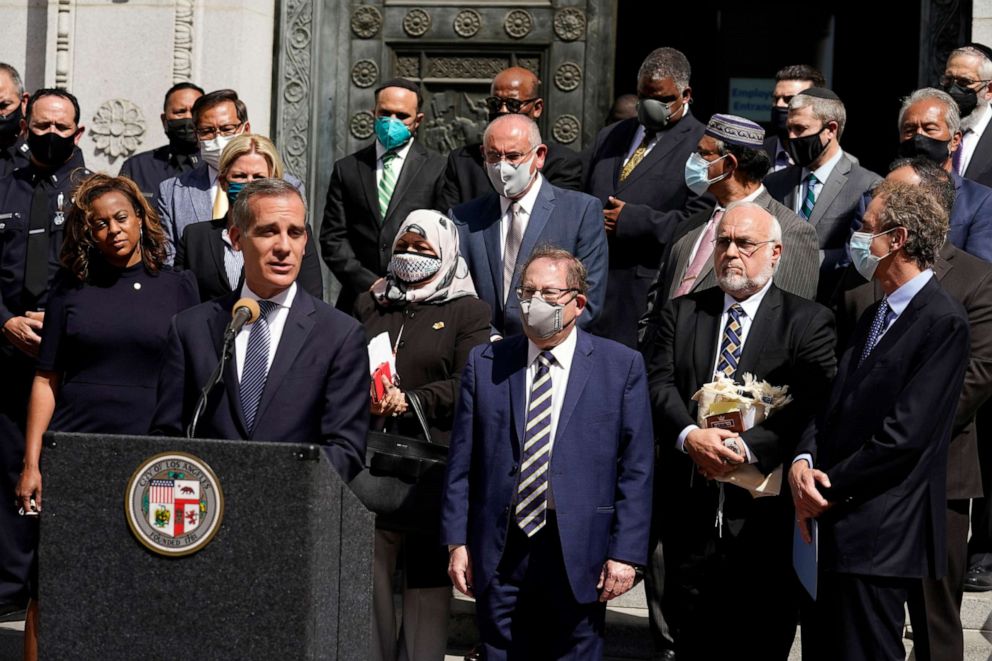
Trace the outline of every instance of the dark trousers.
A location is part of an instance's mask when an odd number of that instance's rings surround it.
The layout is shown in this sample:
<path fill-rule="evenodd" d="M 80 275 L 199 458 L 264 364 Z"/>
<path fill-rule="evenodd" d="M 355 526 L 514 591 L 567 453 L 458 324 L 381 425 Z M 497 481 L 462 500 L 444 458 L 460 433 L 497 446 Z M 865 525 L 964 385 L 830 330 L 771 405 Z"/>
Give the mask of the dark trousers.
<path fill-rule="evenodd" d="M 20 517 L 15 500 L 15 489 L 23 465 L 25 443 L 24 430 L 29 395 L 34 373 L 34 363 L 9 346 L 2 346 L 0 350 L 0 432 L 0 605 L 23 604 L 33 590 L 31 575 L 37 547 L 38 524 L 37 517 Z"/>
<path fill-rule="evenodd" d="M 483 647 L 483 658 L 488 661 L 505 660 L 524 660 L 545 661 L 554 659 L 584 661 L 603 658 L 605 604 L 597 602 L 582 604 L 575 600 L 566 574 L 555 513 L 549 511 L 546 527 L 528 539 L 511 520 L 505 548 L 495 576 L 476 598 L 476 615 Z"/>
<path fill-rule="evenodd" d="M 906 654 L 902 638 L 907 597 L 911 590 L 919 588 L 920 579 L 862 576 L 821 571 L 818 580 L 817 601 L 804 614 L 802 625 L 803 661 L 905 661 Z"/>
<path fill-rule="evenodd" d="M 984 570 L 992 571 L 992 443 L 986 442 L 992 434 L 992 402 L 987 402 L 979 409 L 976 419 L 976 432 L 978 436 L 978 449 L 982 480 L 985 497 L 974 499 L 971 514 L 971 538 L 968 544 L 968 567 L 981 566 Z"/>
<path fill-rule="evenodd" d="M 923 579 L 918 589 L 911 590 L 907 599 L 913 631 L 913 652 L 917 661 L 960 661 L 964 655 L 964 645 L 960 611 L 963 594 L 963 582 L 968 564 L 967 544 L 969 525 L 969 500 L 948 500 L 947 521 L 948 545 L 948 573 L 943 579 Z"/>

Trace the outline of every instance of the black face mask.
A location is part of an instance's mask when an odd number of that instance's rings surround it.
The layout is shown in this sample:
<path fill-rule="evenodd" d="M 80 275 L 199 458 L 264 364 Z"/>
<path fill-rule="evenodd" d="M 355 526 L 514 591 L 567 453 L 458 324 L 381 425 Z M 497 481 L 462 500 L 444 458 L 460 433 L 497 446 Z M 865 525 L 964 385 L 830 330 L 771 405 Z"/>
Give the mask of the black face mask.
<path fill-rule="evenodd" d="M 37 134 L 29 130 L 27 139 L 27 143 L 30 149 L 32 157 L 43 166 L 49 168 L 56 168 L 64 164 L 71 156 L 75 146 L 74 141 L 75 133 L 67 137 L 52 132 Z"/>
<path fill-rule="evenodd" d="M 944 164 L 950 155 L 949 150 L 950 140 L 939 140 L 922 134 L 916 133 L 911 139 L 900 142 L 897 151 L 898 155 L 903 158 L 924 157 L 940 165 Z"/>
<path fill-rule="evenodd" d="M 815 161 L 826 149 L 826 145 L 821 142 L 820 135 L 828 127 L 824 126 L 821 130 L 813 134 L 796 138 L 790 138 L 787 143 L 786 149 L 795 164 L 803 167 L 807 167 Z"/>
<path fill-rule="evenodd" d="M 788 111 L 788 107 L 777 107 L 773 106 L 771 110 L 771 117 L 770 122 L 772 131 L 779 137 L 780 141 L 785 142 L 788 137 L 787 123 Z"/>
<path fill-rule="evenodd" d="M 192 118 L 167 119 L 165 132 L 169 139 L 171 149 L 176 153 L 187 154 L 198 152 L 199 148 L 199 144 L 195 131 L 195 126 Z"/>
<path fill-rule="evenodd" d="M 951 85 L 943 89 L 950 95 L 958 105 L 960 117 L 963 118 L 971 114 L 977 106 L 978 103 L 976 91 L 969 88 L 962 88 L 956 82 Z"/>
<path fill-rule="evenodd" d="M 0 148 L 6 148 L 13 144 L 16 140 L 21 130 L 20 125 L 22 117 L 21 106 L 19 102 L 13 111 L 9 113 L 6 117 L 0 117 Z"/>

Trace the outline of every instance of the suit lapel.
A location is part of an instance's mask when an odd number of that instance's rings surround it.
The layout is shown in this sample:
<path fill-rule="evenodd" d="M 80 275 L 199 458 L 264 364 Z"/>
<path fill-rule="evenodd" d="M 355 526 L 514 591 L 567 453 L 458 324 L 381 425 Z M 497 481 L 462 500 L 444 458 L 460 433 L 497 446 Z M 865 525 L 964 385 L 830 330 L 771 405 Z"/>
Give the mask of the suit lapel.
<path fill-rule="evenodd" d="M 232 356 L 225 366 L 223 377 L 224 386 L 228 396 L 228 404 L 231 417 L 235 422 L 242 438 L 249 438 L 246 424 L 241 406 L 240 387 L 237 371 L 236 354 L 232 346 Z M 233 292 L 228 295 L 218 299 L 219 309 L 218 313 L 212 316 L 209 322 L 211 335 L 218 359 L 220 358 L 223 345 L 223 338 L 227 323 L 230 318 L 228 312 L 237 300 L 238 292 Z"/>
<path fill-rule="evenodd" d="M 212 219 L 213 211 L 213 200 L 210 195 L 211 184 L 210 179 L 209 168 L 205 166 L 196 172 L 195 178 L 191 176 L 190 185 L 186 189 L 187 194 L 190 207 L 194 210 L 195 217 L 193 222 Z"/>
<path fill-rule="evenodd" d="M 766 293 L 757 310 L 751 324 L 738 366 L 736 379 L 739 381 L 744 372 L 756 373 L 756 368 L 767 340 L 773 333 L 774 323 L 778 320 L 782 299 L 781 291 L 773 284 Z"/>
<path fill-rule="evenodd" d="M 625 120 L 628 122 L 627 126 L 618 126 L 613 137 L 615 144 L 619 145 L 619 150 L 614 157 L 615 161 L 613 169 L 612 183 L 614 192 L 618 190 L 620 185 L 619 177 L 624 163 L 625 156 L 630 149 L 631 143 L 639 125 L 636 119 Z"/>
<path fill-rule="evenodd" d="M 227 274 L 224 258 L 225 252 L 227 248 L 222 236 L 225 223 L 223 219 L 216 219 L 212 221 L 211 230 L 212 235 L 208 249 L 210 253 L 220 280 L 229 290 L 233 290 L 236 283 L 230 283 Z"/>
<path fill-rule="evenodd" d="M 592 342 L 584 332 L 576 329 L 577 336 L 575 349 L 566 386 L 564 399 L 556 430 L 555 441 L 566 438 L 565 431 L 591 373 L 593 346 Z"/>
<path fill-rule="evenodd" d="M 816 226 L 829 208 L 834 200 L 846 184 L 851 168 L 851 163 L 844 154 L 842 156 L 827 179 L 815 201 L 809 221 L 812 225 Z"/>
<path fill-rule="evenodd" d="M 485 228 L 482 233 L 494 290 L 498 297 L 498 309 L 503 310 L 505 298 L 503 291 L 503 274 L 501 252 L 502 247 L 501 242 L 500 224 L 502 215 L 499 195 L 492 193 L 486 197 L 486 206 L 482 209 L 481 218 L 493 219 Z"/>
<path fill-rule="evenodd" d="M 617 185 L 618 196 L 622 190 L 631 185 L 643 174 L 651 170 L 655 164 L 667 159 L 671 152 L 675 150 L 693 128 L 687 117 L 668 130 L 661 132 L 659 140 L 651 150 L 637 166 L 631 172 L 627 179 Z"/>
<path fill-rule="evenodd" d="M 949 241 L 945 241 L 937 256 L 933 268 L 936 279 L 942 282 L 945 277 L 953 268 L 953 263 L 954 251 L 952 246 Z"/>
<path fill-rule="evenodd" d="M 516 440 L 522 454 L 522 449 L 526 416 L 526 396 L 525 392 L 528 350 L 528 343 L 523 335 L 515 338 L 519 346 L 510 348 L 511 352 L 509 357 L 514 363 L 509 379 L 511 414 L 514 429 L 516 433 Z M 493 359 L 499 359 L 498 355 Z"/>
<path fill-rule="evenodd" d="M 521 241 L 517 256 L 517 265 L 522 265 L 537 245 L 554 209 L 555 196 L 550 183 L 543 179 L 530 215 L 526 229 Z"/>
<path fill-rule="evenodd" d="M 720 320 L 722 314 L 723 292 L 718 289 L 713 289 L 706 295 L 697 300 L 695 314 L 685 322 L 690 325 L 685 328 L 679 328 L 676 332 L 685 332 L 688 336 L 693 338 L 693 349 L 696 383 L 703 384 L 712 380 L 714 366 L 718 349 L 717 342 Z"/>
<path fill-rule="evenodd" d="M 358 164 L 358 176 L 366 199 L 366 203 L 377 228 L 381 227 L 383 219 L 379 208 L 376 175 L 376 169 L 377 163 L 375 141 L 370 146 L 356 153 L 356 160 Z"/>
<path fill-rule="evenodd" d="M 273 399 L 281 384 L 307 339 L 314 326 L 313 317 L 315 310 L 312 300 L 301 288 L 297 288 L 296 295 L 288 314 L 278 346 L 268 373 L 258 409 L 255 417 L 257 422 L 263 419 L 266 409 Z"/>
<path fill-rule="evenodd" d="M 388 205 L 386 216 L 383 222 L 384 228 L 388 236 L 393 236 L 404 218 L 393 218 L 395 209 L 402 199 L 405 193 L 417 176 L 427 158 L 426 150 L 421 143 L 415 140 L 408 151 Z"/>

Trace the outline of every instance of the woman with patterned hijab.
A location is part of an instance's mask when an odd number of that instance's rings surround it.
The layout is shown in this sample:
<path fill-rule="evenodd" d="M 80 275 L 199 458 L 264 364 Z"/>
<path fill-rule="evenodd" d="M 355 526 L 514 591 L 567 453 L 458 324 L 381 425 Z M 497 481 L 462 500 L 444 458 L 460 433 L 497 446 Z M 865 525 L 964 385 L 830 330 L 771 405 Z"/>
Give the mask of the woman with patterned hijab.
<path fill-rule="evenodd" d="M 416 393 L 430 428 L 431 442 L 448 444 L 461 371 L 472 348 L 489 340 L 491 309 L 477 297 L 467 266 L 459 251 L 458 233 L 453 221 L 432 210 L 417 210 L 408 215 L 398 230 L 386 276 L 372 285 L 371 291 L 356 302 L 355 316 L 364 324 L 369 339 L 387 331 L 395 356 L 396 374 L 393 383 L 386 384 L 384 396 L 369 403 L 374 426 L 408 436 L 422 436 L 421 427 L 409 404 L 407 393 Z M 438 534 L 443 468 L 439 466 L 421 477 L 417 484 L 418 511 L 426 512 L 418 521 L 391 521 L 380 515 L 377 520 L 374 574 L 374 608 L 377 637 L 371 658 L 392 661 L 402 658 L 432 661 L 444 659 L 451 585 L 447 575 L 448 550 L 440 545 Z M 404 559 L 402 625 L 397 632 L 392 580 L 401 551 Z"/>

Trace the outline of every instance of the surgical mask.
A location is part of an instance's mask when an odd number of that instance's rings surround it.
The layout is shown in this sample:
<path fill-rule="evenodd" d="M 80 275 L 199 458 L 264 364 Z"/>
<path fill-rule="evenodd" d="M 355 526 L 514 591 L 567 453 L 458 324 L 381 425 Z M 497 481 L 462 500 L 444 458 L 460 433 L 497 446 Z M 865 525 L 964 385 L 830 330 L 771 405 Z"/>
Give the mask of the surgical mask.
<path fill-rule="evenodd" d="M 27 143 L 30 149 L 32 157 L 44 167 L 55 168 L 64 164 L 71 156 L 75 145 L 74 141 L 75 133 L 67 137 L 51 132 L 40 134 L 28 130 Z"/>
<path fill-rule="evenodd" d="M 949 147 L 951 140 L 939 140 L 923 134 L 915 133 L 911 139 L 900 142 L 897 151 L 898 155 L 903 158 L 924 157 L 942 166 L 950 156 Z"/>
<path fill-rule="evenodd" d="M 889 230 L 876 234 L 872 234 L 868 232 L 853 232 L 849 244 L 849 249 L 854 267 L 866 280 L 871 281 L 880 261 L 892 253 L 891 251 L 884 256 L 877 256 L 871 253 L 871 244 L 874 238 L 888 233 L 898 228 L 894 227 Z"/>
<path fill-rule="evenodd" d="M 400 281 L 410 284 L 421 282 L 434 276 L 440 269 L 442 261 L 439 257 L 417 253 L 395 253 L 392 257 L 388 269 Z"/>
<path fill-rule="evenodd" d="M 227 136 L 217 135 L 214 139 L 199 142 L 201 158 L 210 166 L 216 170 L 219 170 L 219 162 L 224 149 L 237 135 Z"/>
<path fill-rule="evenodd" d="M 670 124 L 673 114 L 669 104 L 650 98 L 646 98 L 637 100 L 637 117 L 639 122 L 646 130 L 655 132 L 663 130 Z"/>
<path fill-rule="evenodd" d="M 548 303 L 539 295 L 535 295 L 531 299 L 520 301 L 522 316 L 524 323 L 537 338 L 543 339 L 553 336 L 575 321 L 575 317 L 567 323 L 563 323 L 565 305 L 558 303 Z"/>
<path fill-rule="evenodd" d="M 725 155 L 713 161 L 708 161 L 694 151 L 687 159 L 684 170 L 684 177 L 686 185 L 692 193 L 698 196 L 705 193 L 709 186 L 726 178 L 731 174 L 731 170 L 713 179 L 708 179 L 708 172 L 709 166 L 722 160 L 729 155 Z"/>
<path fill-rule="evenodd" d="M 978 104 L 977 94 L 975 90 L 965 87 L 960 87 L 956 82 L 943 89 L 954 99 L 957 104 L 959 109 L 959 114 L 961 118 L 967 117 L 974 111 Z"/>
<path fill-rule="evenodd" d="M 820 134 L 828 128 L 825 126 L 812 135 L 793 138 L 789 138 L 786 149 L 794 163 L 802 167 L 809 167 L 823 152 L 827 146 L 820 141 Z"/>
<path fill-rule="evenodd" d="M 412 135 L 410 129 L 401 121 L 392 117 L 384 117 L 380 116 L 375 119 L 374 128 L 375 133 L 378 140 L 387 151 L 397 149 L 406 143 Z"/>
<path fill-rule="evenodd" d="M 496 192 L 505 197 L 513 199 L 518 197 L 526 191 L 536 174 L 536 169 L 533 175 L 530 171 L 530 163 L 533 158 L 527 158 L 515 166 L 503 160 L 496 163 L 485 163 L 486 171 L 489 179 Z"/>
<path fill-rule="evenodd" d="M 788 114 L 788 107 L 779 107 L 773 106 L 771 110 L 771 118 L 770 122 L 772 130 L 777 134 L 782 141 L 788 138 L 787 122 Z"/>
<path fill-rule="evenodd" d="M 191 118 L 167 119 L 165 131 L 169 139 L 170 147 L 172 151 L 183 154 L 188 154 L 195 153 L 198 146 L 198 141 L 196 136 L 194 123 Z"/>
<path fill-rule="evenodd" d="M 0 117 L 0 147 L 5 147 L 9 146 L 15 142 L 21 130 L 20 123 L 22 118 L 21 107 L 20 103 L 16 103 L 14 109 L 5 117 Z"/>
<path fill-rule="evenodd" d="M 230 205 L 233 206 L 236 200 L 238 195 L 247 184 L 248 183 L 239 181 L 237 182 L 228 182 L 226 192 Z"/>

